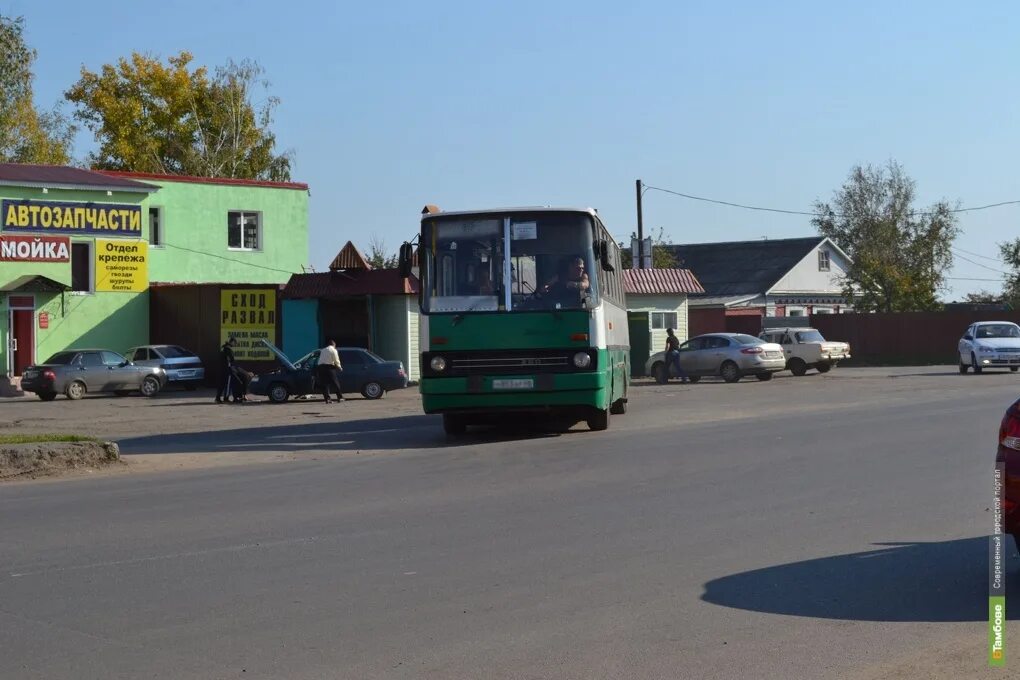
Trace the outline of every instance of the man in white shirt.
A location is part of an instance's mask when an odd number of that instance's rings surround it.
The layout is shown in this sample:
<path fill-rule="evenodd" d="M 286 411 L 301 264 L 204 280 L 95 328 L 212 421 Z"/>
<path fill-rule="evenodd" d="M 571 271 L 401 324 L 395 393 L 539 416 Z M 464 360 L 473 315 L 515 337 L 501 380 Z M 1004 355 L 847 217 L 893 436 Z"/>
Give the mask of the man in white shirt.
<path fill-rule="evenodd" d="M 342 368 L 335 340 L 330 339 L 328 343 L 320 352 L 316 368 L 316 378 L 321 388 L 325 403 L 331 403 L 330 392 L 331 386 L 335 392 L 337 402 L 345 401 L 342 395 L 339 373 Z"/>

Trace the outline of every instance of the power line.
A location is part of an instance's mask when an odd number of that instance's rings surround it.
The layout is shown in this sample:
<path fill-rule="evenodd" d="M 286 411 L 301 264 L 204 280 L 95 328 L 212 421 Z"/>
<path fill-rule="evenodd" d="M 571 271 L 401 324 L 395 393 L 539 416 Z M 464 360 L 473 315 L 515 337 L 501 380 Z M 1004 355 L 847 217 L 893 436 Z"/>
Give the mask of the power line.
<path fill-rule="evenodd" d="M 196 250 L 164 242 L 161 245 L 179 250 L 210 257 L 234 263 L 257 268 L 265 270 L 293 275 L 293 271 L 267 266 L 227 257 L 203 251 Z"/>
<path fill-rule="evenodd" d="M 967 254 L 984 259 L 1000 263 L 1004 262 L 999 258 L 992 257 L 969 251 L 965 249 L 954 246 L 955 249 Z"/>
<path fill-rule="evenodd" d="M 693 200 L 739 208 L 748 210 L 786 214 L 809 216 L 818 216 L 817 212 L 811 212 L 755 206 L 697 196 L 685 193 L 644 184 L 644 190 L 654 190 Z M 1011 205 L 1020 205 L 1020 200 L 1011 200 L 980 206 L 952 209 L 947 211 L 952 213 L 970 212 Z M 916 211 L 908 214 L 913 215 L 930 215 L 936 214 L 928 211 Z M 837 218 L 845 216 L 836 213 Z"/>
<path fill-rule="evenodd" d="M 965 281 L 971 281 L 994 282 L 1002 282 L 1008 280 L 1005 278 L 981 278 L 959 277 L 946 277 L 945 276 L 946 280 Z"/>
<path fill-rule="evenodd" d="M 976 261 L 969 258 L 961 254 L 954 248 L 953 250 L 957 257 L 976 266 L 986 269 L 990 271 L 1008 276 L 1010 272 L 1005 272 L 1005 271 L 988 266 Z"/>

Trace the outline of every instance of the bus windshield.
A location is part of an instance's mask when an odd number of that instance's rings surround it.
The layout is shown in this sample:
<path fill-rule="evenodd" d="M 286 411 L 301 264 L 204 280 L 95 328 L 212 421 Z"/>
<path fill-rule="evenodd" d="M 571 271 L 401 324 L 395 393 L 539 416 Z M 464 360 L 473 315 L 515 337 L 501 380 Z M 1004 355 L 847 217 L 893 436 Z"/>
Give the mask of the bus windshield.
<path fill-rule="evenodd" d="M 597 280 L 593 247 L 593 225 L 589 214 L 565 211 L 536 212 L 527 213 L 487 214 L 476 217 L 453 216 L 449 218 L 438 217 L 424 221 L 422 233 L 422 265 L 423 305 L 425 313 L 589 309 L 597 303 Z"/>

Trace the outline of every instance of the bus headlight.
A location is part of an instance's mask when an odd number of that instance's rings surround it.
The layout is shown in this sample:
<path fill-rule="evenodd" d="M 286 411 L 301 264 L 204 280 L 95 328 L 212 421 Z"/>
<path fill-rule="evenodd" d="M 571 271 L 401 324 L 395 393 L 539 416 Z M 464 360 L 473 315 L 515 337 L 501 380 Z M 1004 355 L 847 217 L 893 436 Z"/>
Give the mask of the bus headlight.
<path fill-rule="evenodd" d="M 447 362 L 445 358 L 441 356 L 436 356 L 431 359 L 430 364 L 431 369 L 437 373 L 445 371 L 447 367 Z"/>
<path fill-rule="evenodd" d="M 585 352 L 577 352 L 573 357 L 573 362 L 574 366 L 581 369 L 588 368 L 591 364 L 591 358 L 589 354 Z"/>

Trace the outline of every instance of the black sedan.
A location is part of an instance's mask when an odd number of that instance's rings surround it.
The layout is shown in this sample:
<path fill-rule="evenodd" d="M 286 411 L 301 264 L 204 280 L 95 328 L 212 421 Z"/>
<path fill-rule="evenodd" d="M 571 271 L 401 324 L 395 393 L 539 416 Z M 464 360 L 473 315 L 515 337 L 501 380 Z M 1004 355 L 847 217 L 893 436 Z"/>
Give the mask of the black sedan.
<path fill-rule="evenodd" d="M 406 387 L 408 379 L 402 363 L 398 361 L 387 361 L 365 349 L 352 347 L 337 347 L 343 369 L 340 373 L 341 386 L 344 393 L 360 392 L 366 399 L 379 399 L 388 391 Z M 294 363 L 275 346 L 263 340 L 264 344 L 275 354 L 281 367 L 276 371 L 257 376 L 248 387 L 252 394 L 268 397 L 271 402 L 283 403 L 291 397 L 315 393 L 318 389 L 315 384 L 314 376 L 319 354 L 318 350 L 309 353 Z"/>
<path fill-rule="evenodd" d="M 162 368 L 135 365 L 116 352 L 105 350 L 81 350 L 73 349 L 57 353 L 42 364 L 29 366 L 22 375 L 21 387 L 23 391 L 35 393 L 42 401 L 52 401 L 60 392 L 73 400 L 81 399 L 88 393 L 110 392 L 123 396 L 136 391 L 147 397 L 155 396 L 166 383 L 166 373 Z"/>

